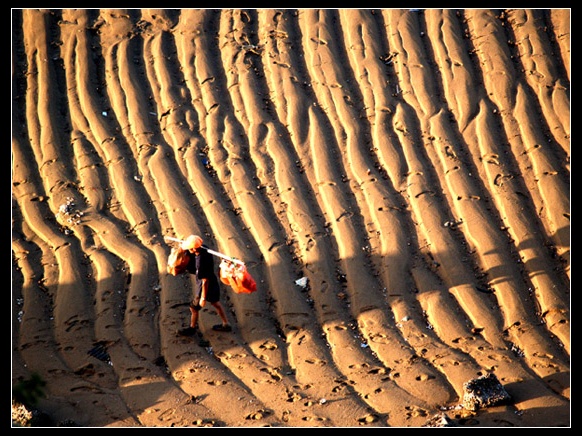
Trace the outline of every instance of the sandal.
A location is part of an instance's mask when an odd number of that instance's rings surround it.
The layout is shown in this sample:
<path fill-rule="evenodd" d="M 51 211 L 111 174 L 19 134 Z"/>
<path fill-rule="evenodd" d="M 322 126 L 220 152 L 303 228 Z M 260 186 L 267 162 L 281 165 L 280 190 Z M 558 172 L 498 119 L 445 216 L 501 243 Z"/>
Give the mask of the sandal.
<path fill-rule="evenodd" d="M 232 331 L 232 327 L 229 325 L 216 324 L 211 328 L 216 331 L 228 332 Z"/>
<path fill-rule="evenodd" d="M 196 334 L 197 330 L 196 328 L 192 327 L 188 327 L 178 331 L 178 334 L 181 336 L 193 336 Z"/>

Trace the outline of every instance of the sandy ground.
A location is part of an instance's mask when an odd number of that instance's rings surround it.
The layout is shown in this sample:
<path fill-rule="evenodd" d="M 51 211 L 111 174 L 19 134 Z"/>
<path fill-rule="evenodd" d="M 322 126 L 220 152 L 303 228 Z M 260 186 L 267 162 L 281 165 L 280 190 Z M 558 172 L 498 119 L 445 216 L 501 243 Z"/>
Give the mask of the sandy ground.
<path fill-rule="evenodd" d="M 186 427 L 423 427 L 432 417 L 446 415 L 454 425 L 472 427 L 570 427 L 570 10 L 356 10 L 115 10 L 12 10 L 12 384 L 40 375 L 47 383 L 38 407 L 55 420 L 90 427 Z M 234 332 L 212 332 L 218 317 L 210 305 L 201 312 L 200 329 L 209 346 L 175 334 L 188 324 L 192 278 L 166 273 L 167 235 L 181 238 L 191 233 L 201 235 L 209 247 L 244 261 L 258 284 L 258 292 L 244 296 L 223 285 L 222 294 Z M 466 381 L 494 373 L 512 400 L 471 411 L 462 405 Z M 96 357 L 89 353 L 96 345 L 108 354 Z"/>

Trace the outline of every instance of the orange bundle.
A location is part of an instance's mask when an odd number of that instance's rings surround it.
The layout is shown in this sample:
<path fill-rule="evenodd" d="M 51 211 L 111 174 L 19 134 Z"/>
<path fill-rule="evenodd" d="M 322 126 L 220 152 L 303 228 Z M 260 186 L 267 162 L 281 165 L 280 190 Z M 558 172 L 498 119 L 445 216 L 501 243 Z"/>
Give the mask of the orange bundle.
<path fill-rule="evenodd" d="M 257 288 L 255 281 L 246 268 L 245 264 L 236 264 L 223 259 L 220 264 L 220 278 L 223 283 L 232 287 L 233 291 L 238 294 L 243 293 L 249 294 L 255 292 Z"/>
<path fill-rule="evenodd" d="M 179 275 L 185 271 L 189 261 L 189 257 L 185 251 L 177 247 L 172 247 L 167 263 L 167 272 L 175 276 Z"/>

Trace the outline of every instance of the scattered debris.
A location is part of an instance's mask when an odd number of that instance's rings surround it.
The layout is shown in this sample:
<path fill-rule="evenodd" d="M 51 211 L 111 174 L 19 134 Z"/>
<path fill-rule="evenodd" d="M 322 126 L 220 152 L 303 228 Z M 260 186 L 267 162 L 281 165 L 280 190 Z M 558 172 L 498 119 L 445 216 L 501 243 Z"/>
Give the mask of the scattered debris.
<path fill-rule="evenodd" d="M 247 52 L 249 52 L 260 56 L 263 47 L 259 45 L 249 44 L 243 44 L 242 43 L 241 48 Z"/>
<path fill-rule="evenodd" d="M 463 223 L 463 219 L 461 218 L 458 220 L 452 220 L 446 221 L 443 225 L 445 226 L 443 227 L 448 227 L 452 229 L 454 229 L 459 225 Z"/>
<path fill-rule="evenodd" d="M 13 427 L 54 427 L 55 424 L 50 416 L 46 413 L 35 408 L 28 407 L 15 401 L 12 401 L 12 423 Z M 60 427 L 65 426 L 76 426 L 74 422 L 69 420 L 65 420 L 58 423 L 55 425 Z"/>
<path fill-rule="evenodd" d="M 104 362 L 111 363 L 109 354 L 108 353 L 105 344 L 102 342 L 98 342 L 92 349 L 87 352 L 90 356 L 94 357 Z"/>
<path fill-rule="evenodd" d="M 445 413 L 438 413 L 431 417 L 422 427 L 456 427 L 457 423 L 453 420 Z"/>
<path fill-rule="evenodd" d="M 79 210 L 75 208 L 76 205 L 73 198 L 67 196 L 66 203 L 60 205 L 58 213 L 66 217 L 66 221 L 71 225 L 76 225 L 81 223 L 81 217 L 85 214 Z"/>
<path fill-rule="evenodd" d="M 12 401 L 12 421 L 13 425 L 20 427 L 26 427 L 30 426 L 30 422 L 32 421 L 33 415 L 31 411 L 23 405 Z"/>
<path fill-rule="evenodd" d="M 305 289 L 307 285 L 308 281 L 308 279 L 307 277 L 303 277 L 301 278 L 296 280 L 295 283 L 299 286 Z"/>

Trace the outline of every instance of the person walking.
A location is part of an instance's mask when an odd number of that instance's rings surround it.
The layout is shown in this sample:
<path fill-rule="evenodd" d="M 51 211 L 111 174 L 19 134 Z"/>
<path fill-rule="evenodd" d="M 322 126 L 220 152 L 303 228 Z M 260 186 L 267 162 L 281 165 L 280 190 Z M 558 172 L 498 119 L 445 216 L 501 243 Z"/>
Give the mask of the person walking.
<path fill-rule="evenodd" d="M 214 325 L 212 329 L 216 331 L 229 332 L 232 330 L 224 309 L 220 301 L 220 287 L 218 278 L 214 270 L 214 260 L 212 255 L 208 251 L 208 247 L 203 244 L 203 240 L 200 236 L 194 235 L 190 235 L 180 244 L 180 249 L 185 251 L 190 258 L 185 271 L 195 276 L 194 297 L 189 306 L 191 314 L 190 323 L 189 327 L 179 330 L 177 333 L 183 336 L 193 336 L 197 331 L 198 319 L 201 308 L 205 307 L 206 302 L 210 303 L 216 310 L 223 323 Z"/>

